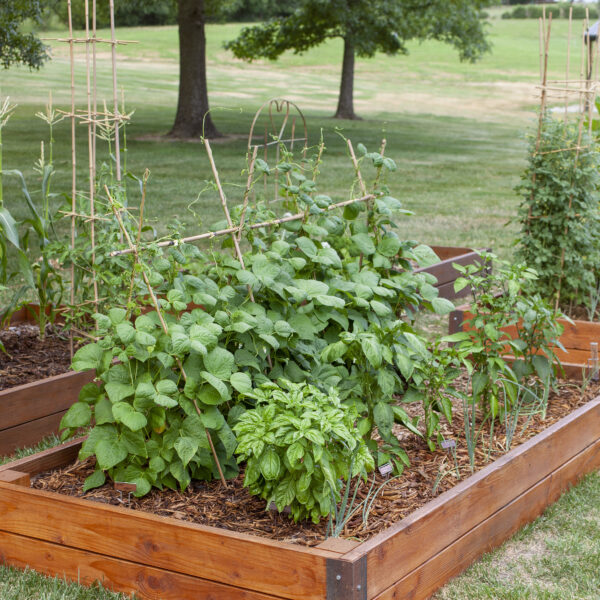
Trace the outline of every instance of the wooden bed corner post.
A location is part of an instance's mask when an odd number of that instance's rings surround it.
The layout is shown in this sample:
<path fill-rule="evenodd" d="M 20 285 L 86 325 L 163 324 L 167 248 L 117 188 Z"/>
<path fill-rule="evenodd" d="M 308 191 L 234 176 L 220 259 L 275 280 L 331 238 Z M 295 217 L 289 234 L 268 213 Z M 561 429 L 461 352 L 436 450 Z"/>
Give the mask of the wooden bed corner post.
<path fill-rule="evenodd" d="M 14 470 L 8 469 L 0 472 L 0 481 L 26 487 L 30 487 L 30 474 L 25 472 Z"/>
<path fill-rule="evenodd" d="M 326 600 L 367 600 L 367 555 L 364 554 L 357 559 L 352 561 L 341 558 L 328 558 L 326 562 L 326 587 L 327 593 Z"/>
<path fill-rule="evenodd" d="M 464 320 L 464 310 L 460 307 L 451 312 L 449 316 L 449 333 L 452 334 L 457 333 L 462 331 L 463 329 L 462 325 Z"/>

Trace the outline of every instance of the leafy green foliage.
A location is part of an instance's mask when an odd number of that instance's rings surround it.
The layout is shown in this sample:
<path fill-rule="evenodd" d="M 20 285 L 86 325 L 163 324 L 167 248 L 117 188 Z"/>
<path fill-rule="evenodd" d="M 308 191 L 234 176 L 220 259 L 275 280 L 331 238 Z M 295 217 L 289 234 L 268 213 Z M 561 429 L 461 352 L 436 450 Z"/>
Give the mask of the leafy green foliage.
<path fill-rule="evenodd" d="M 519 385 L 526 385 L 532 376 L 537 376 L 548 389 L 555 381 L 553 363 L 555 356 L 553 348 L 562 346 L 559 340 L 563 328 L 557 320 L 563 315 L 553 308 L 536 292 L 537 278 L 536 272 L 523 264 L 509 264 L 488 253 L 482 253 L 484 270 L 479 272 L 479 265 L 455 266 L 463 275 L 456 280 L 454 289 L 459 290 L 469 286 L 473 293 L 473 300 L 469 308 L 471 315 L 465 322 L 465 331 L 448 336 L 443 341 L 456 342 L 471 377 L 471 390 L 473 402 L 480 403 L 486 415 L 494 419 L 509 409 L 517 397 Z M 511 367 L 505 358 L 506 354 L 515 357 Z M 489 273 L 493 259 L 496 268 L 493 273 Z"/>
<path fill-rule="evenodd" d="M 419 353 L 413 362 L 413 371 L 411 377 L 411 385 L 403 397 L 403 402 L 408 403 L 419 402 L 424 408 L 424 436 L 432 452 L 443 440 L 439 431 L 441 416 L 451 423 L 453 410 L 452 397 L 461 398 L 461 394 L 457 392 L 453 382 L 461 373 L 460 365 L 468 353 L 466 349 L 461 350 L 455 345 L 447 346 L 438 339 L 433 347 L 424 353 Z"/>
<path fill-rule="evenodd" d="M 284 378 L 295 383 L 310 383 L 325 393 L 336 386 L 345 405 L 360 415 L 358 430 L 380 463 L 389 461 L 392 453 L 398 472 L 409 462 L 391 428 L 398 422 L 419 434 L 415 424 L 396 403 L 394 395 L 406 391 L 412 372 L 411 363 L 417 355 L 427 357 L 426 344 L 410 323 L 419 307 L 445 314 L 453 305 L 438 299 L 432 276 L 412 272 L 413 264 L 428 264 L 435 257 L 429 248 L 399 239 L 395 233 L 394 215 L 403 212 L 400 203 L 389 195 L 381 175 L 396 168 L 394 162 L 364 149 L 360 160 L 372 165 L 377 191 L 371 204 L 346 207 L 342 217 L 329 210 L 331 199 L 319 194 L 314 179 L 305 176 L 306 165 L 296 165 L 285 153 L 279 169 L 286 207 L 308 215 L 304 221 L 284 223 L 278 228 L 251 229 L 251 224 L 273 215 L 260 203 L 246 211 L 248 249 L 243 264 L 223 251 L 207 256 L 187 243 L 163 250 L 150 244 L 137 263 L 131 254 L 118 258 L 127 264 L 134 260 L 128 303 L 96 315 L 100 340 L 81 349 L 74 357 L 75 369 L 96 369 L 100 393 L 79 400 L 92 406 L 92 411 L 68 412 L 62 424 L 69 436 L 89 417 L 97 422 L 83 455 L 96 454 L 99 470 L 126 481 L 134 479 L 141 495 L 154 486 L 179 484 L 183 489 L 192 478 L 214 477 L 214 465 L 206 447 L 206 434 L 193 444 L 194 435 L 181 433 L 185 422 L 198 419 L 215 441 L 220 464 L 232 475 L 231 456 L 237 442 L 230 428 L 259 386 Z M 140 306 L 148 302 L 142 272 L 152 283 L 169 332 L 162 331 L 156 311 L 140 315 Z M 376 428 L 385 443 L 381 450 L 369 437 Z M 161 470 L 155 469 L 156 445 L 160 445 Z M 235 219 L 240 218 L 241 208 L 231 210 Z M 98 473 L 89 485 L 104 480 Z M 110 435 L 110 443 L 101 443 L 104 435 Z"/>
<path fill-rule="evenodd" d="M 173 0 L 147 0 L 140 2 L 133 0 L 121 0 L 115 3 L 115 24 L 119 27 L 162 25 L 171 25 L 176 22 L 177 12 L 177 2 Z M 85 29 L 85 0 L 72 0 L 72 14 L 73 28 L 81 30 Z M 101 28 L 110 27 L 109 2 L 98 2 L 96 7 L 97 27 Z M 68 24 L 67 2 L 58 2 L 54 10 L 64 24 Z M 90 2 L 90 11 L 92 6 Z"/>
<path fill-rule="evenodd" d="M 296 521 L 309 515 L 316 524 L 321 517 L 329 515 L 340 498 L 343 481 L 359 475 L 365 477 L 374 466 L 373 459 L 354 423 L 358 416 L 355 408 L 342 404 L 336 392 L 323 393 L 312 385 L 296 384 L 281 379 L 282 388 L 273 383 L 267 383 L 246 396 L 256 401 L 256 407 L 243 413 L 234 427 L 239 443 L 236 453 L 241 461 L 246 460 L 244 484 L 255 495 L 259 495 L 267 501 L 267 507 L 272 501 L 280 512 L 289 505 L 291 514 Z"/>
<path fill-rule="evenodd" d="M 112 309 L 107 316 L 98 314 L 96 320 L 101 339 L 78 350 L 73 359 L 73 368 L 77 370 L 96 369 L 98 384 L 88 384 L 81 391 L 78 402 L 68 410 L 61 422 L 65 437 L 94 420 L 95 424 L 82 448 L 80 457 L 96 454 L 97 470 L 86 483 L 87 488 L 104 483 L 104 471 L 114 480 L 131 482 L 137 485 L 137 495 L 144 495 L 154 486 L 186 489 L 192 478 L 205 479 L 217 474 L 206 431 L 213 437 L 220 464 L 227 476 L 235 475 L 238 469 L 232 455 L 237 442 L 220 409 L 221 405 L 232 398 L 230 381 L 234 367 L 234 358 L 226 349 L 216 347 L 217 335 L 222 329 L 211 316 L 199 309 L 184 313 L 179 318 L 167 314 L 168 333 L 163 332 L 157 312 L 141 315 L 132 323 L 123 309 Z M 191 340 L 203 339 L 202 352 L 191 350 Z M 176 365 L 176 359 L 183 363 L 187 377 L 186 383 Z"/>
<path fill-rule="evenodd" d="M 361 0 L 357 1 L 341 0 L 301 0 L 296 10 L 288 16 L 245 29 L 237 39 L 227 44 L 237 57 L 246 59 L 263 58 L 275 59 L 285 51 L 292 49 L 297 52 L 303 52 L 329 38 L 338 37 L 350 40 L 359 56 L 373 56 L 378 50 L 389 54 L 406 53 L 405 42 L 411 39 L 439 39 L 458 47 L 462 58 L 472 59 L 488 49 L 479 17 L 479 8 L 487 3 L 477 0 L 461 0 L 450 3 L 438 1 L 421 4 L 400 0 Z"/>
<path fill-rule="evenodd" d="M 42 16 L 44 2 L 37 0 L 3 0 L 0 6 L 0 63 L 4 68 L 8 68 L 12 65 L 22 64 L 31 68 L 39 68 L 48 57 L 47 48 L 34 33 L 25 34 L 20 29 L 23 21 L 27 19 L 39 20 Z"/>
<path fill-rule="evenodd" d="M 40 328 L 40 337 L 44 336 L 46 322 L 53 322 L 56 315 L 56 308 L 60 305 L 64 290 L 62 275 L 50 252 L 51 238 L 57 239 L 54 229 L 55 210 L 53 200 L 56 196 L 51 190 L 51 183 L 55 172 L 53 162 L 53 128 L 63 117 L 58 115 L 49 104 L 45 113 L 36 114 L 47 122 L 50 129 L 49 152 L 46 158 L 43 143 L 40 158 L 37 162 L 35 168 L 41 179 L 39 204 L 34 201 L 34 195 L 29 191 L 24 175 L 18 170 L 3 170 L 1 176 L 16 176 L 31 216 L 19 223 L 15 222 L 6 208 L 2 206 L 2 194 L 0 190 L 0 282 L 11 283 L 20 279 L 22 283 L 16 287 L 7 305 L 0 313 L 0 322 L 6 321 L 19 306 L 26 295 L 34 295 L 40 310 L 36 314 Z M 17 251 L 17 268 L 12 271 L 7 270 L 6 253 L 6 241 L 10 241 Z M 40 258 L 36 261 L 33 256 L 32 246 L 35 239 Z M 2 145 L 0 124 L 0 170 L 2 165 L 1 156 Z M 0 178 L 0 189 L 3 183 Z"/>
<path fill-rule="evenodd" d="M 518 190 L 522 197 L 517 219 L 521 226 L 516 256 L 534 269 L 538 275 L 536 286 L 542 296 L 549 300 L 558 298 L 562 307 L 566 310 L 575 305 L 585 305 L 599 280 L 600 248 L 600 214 L 598 208 L 598 190 L 600 158 L 595 141 L 584 132 L 580 135 L 577 126 L 546 116 L 543 121 L 539 149 L 536 149 L 536 139 L 531 139 L 529 161 Z"/>
<path fill-rule="evenodd" d="M 339 106 L 345 103 L 352 104 L 352 95 L 354 72 L 354 55 L 370 57 L 379 52 L 390 54 L 407 53 L 406 41 L 414 39 L 437 39 L 455 46 L 459 51 L 461 59 L 474 60 L 489 49 L 478 9 L 487 4 L 484 0 L 455 0 L 451 2 L 436 0 L 418 4 L 409 0 L 298 0 L 297 7 L 291 14 L 271 20 L 255 26 L 244 28 L 238 38 L 226 44 L 236 57 L 248 60 L 263 58 L 274 60 L 287 50 L 301 53 L 321 44 L 328 39 L 339 37 L 344 38 L 344 60 Z M 347 114 L 338 107 L 338 115 L 352 119 L 353 109 Z"/>

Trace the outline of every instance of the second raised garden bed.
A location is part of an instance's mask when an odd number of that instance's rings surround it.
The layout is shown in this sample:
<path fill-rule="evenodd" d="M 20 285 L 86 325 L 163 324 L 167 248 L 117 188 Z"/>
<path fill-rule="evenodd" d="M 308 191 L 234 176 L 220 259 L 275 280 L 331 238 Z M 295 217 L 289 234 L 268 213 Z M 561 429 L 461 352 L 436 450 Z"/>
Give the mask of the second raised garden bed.
<path fill-rule="evenodd" d="M 598 378 L 598 345 L 600 341 L 600 322 L 578 320 L 568 321 L 564 319 L 558 319 L 559 323 L 563 326 L 564 330 L 560 338 L 561 343 L 565 349 L 553 348 L 567 378 L 578 379 L 585 377 Z M 469 305 L 461 305 L 449 315 L 449 333 L 454 333 L 465 330 L 468 326 L 465 322 L 473 317 L 469 310 Z M 512 337 L 516 337 L 516 328 L 512 326 L 505 328 L 506 333 Z"/>
<path fill-rule="evenodd" d="M 453 264 L 457 264 L 465 266 L 481 262 L 481 258 L 477 251 L 470 248 L 460 247 L 432 246 L 432 249 L 440 259 L 440 262 L 428 267 L 417 268 L 414 272 L 426 272 L 435 276 L 437 280 L 436 286 L 440 297 L 452 300 L 453 299 L 465 296 L 469 293 L 467 288 L 458 292 L 454 292 L 454 282 L 461 274 L 454 268 Z"/>
<path fill-rule="evenodd" d="M 9 454 L 18 448 L 34 445 L 47 436 L 57 433 L 60 420 L 68 408 L 77 400 L 79 392 L 83 386 L 94 379 L 94 372 L 74 372 L 70 371 L 63 374 L 44 378 L 34 382 L 16 386 L 0 391 L 0 456 Z M 36 307 L 26 306 L 14 314 L 10 322 L 11 326 L 36 323 L 35 312 Z"/>
<path fill-rule="evenodd" d="M 537 517 L 581 476 L 600 467 L 600 398 L 596 398 L 373 538 L 362 543 L 332 538 L 314 549 L 200 525 L 30 488 L 30 476 L 74 462 L 81 442 L 76 441 L 0 467 L 0 556 L 3 563 L 72 579 L 87 585 L 99 580 L 112 589 L 133 592 L 147 599 L 244 600 L 379 600 L 424 599 L 480 556 L 512 535 L 518 528 Z"/>

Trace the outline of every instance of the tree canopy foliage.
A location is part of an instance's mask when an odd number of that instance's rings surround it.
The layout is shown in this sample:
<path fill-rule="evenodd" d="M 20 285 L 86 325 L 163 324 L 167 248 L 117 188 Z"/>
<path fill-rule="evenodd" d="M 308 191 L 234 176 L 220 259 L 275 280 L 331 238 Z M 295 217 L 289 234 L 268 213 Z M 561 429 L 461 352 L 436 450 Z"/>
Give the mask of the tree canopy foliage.
<path fill-rule="evenodd" d="M 37 0 L 1 0 L 0 5 L 0 63 L 5 69 L 14 64 L 22 64 L 34 68 L 39 68 L 48 57 L 46 47 L 34 33 L 22 33 L 21 26 L 22 22 L 27 19 L 40 20 L 42 15 L 44 3 Z"/>
<path fill-rule="evenodd" d="M 338 116 L 347 117 L 354 116 L 352 105 L 352 86 L 354 67 L 354 56 L 369 57 L 380 51 L 389 54 L 407 53 L 407 42 L 414 39 L 423 40 L 434 39 L 449 43 L 457 49 L 461 59 L 473 61 L 489 49 L 484 26 L 480 18 L 480 9 L 487 4 L 486 0 L 429 0 L 425 2 L 417 0 L 299 0 L 296 9 L 288 16 L 277 18 L 259 25 L 244 28 L 238 38 L 226 44 L 236 57 L 251 61 L 258 58 L 276 59 L 287 50 L 302 53 L 332 38 L 342 38 L 345 44 L 340 101 L 343 111 L 338 105 Z"/>

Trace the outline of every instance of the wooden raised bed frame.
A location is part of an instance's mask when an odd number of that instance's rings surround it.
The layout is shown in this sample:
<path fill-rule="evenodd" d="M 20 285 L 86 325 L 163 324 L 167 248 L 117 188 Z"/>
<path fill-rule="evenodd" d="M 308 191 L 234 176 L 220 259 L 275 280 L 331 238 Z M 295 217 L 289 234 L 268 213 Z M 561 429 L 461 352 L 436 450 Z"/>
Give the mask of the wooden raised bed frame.
<path fill-rule="evenodd" d="M 454 281 L 461 275 L 453 266 L 454 263 L 464 266 L 481 262 L 481 258 L 477 252 L 471 248 L 438 246 L 431 246 L 432 249 L 440 259 L 440 262 L 428 267 L 417 268 L 414 272 L 426 272 L 435 276 L 437 280 L 436 286 L 439 293 L 439 297 L 451 300 L 457 298 L 466 296 L 470 291 L 466 288 L 457 293 L 454 290 Z"/>
<path fill-rule="evenodd" d="M 78 398 L 79 391 L 87 383 L 93 380 L 94 375 L 93 371 L 87 372 L 70 372 L 46 378 L 30 383 L 0 391 L 0 456 L 9 454 L 18 448 L 34 445 L 46 436 L 57 433 L 60 421 L 64 413 Z M 15 313 L 11 319 L 10 325 L 35 322 L 34 312 L 37 307 L 28 305 Z"/>
<path fill-rule="evenodd" d="M 330 539 L 314 549 L 270 540 L 48 492 L 29 488 L 30 475 L 72 462 L 76 458 L 81 441 L 76 441 L 0 467 L 0 558 L 3 563 L 65 577 L 88 585 L 98 580 L 114 590 L 137 593 L 140 597 L 158 600 L 381 600 L 424 599 L 484 553 L 495 547 L 537 516 L 583 475 L 600 467 L 600 396 L 500 458 L 385 531 L 364 543 Z"/>
<path fill-rule="evenodd" d="M 590 374 L 590 359 L 592 358 L 591 343 L 600 344 L 600 323 L 591 321 L 575 320 L 572 323 L 563 319 L 558 319 L 565 329 L 560 337 L 560 341 L 564 347 L 565 351 L 558 348 L 553 348 L 567 378 L 574 379 L 582 379 L 584 373 Z M 449 314 L 449 332 L 454 333 L 468 329 L 463 322 L 467 319 L 473 318 L 469 311 L 469 305 L 462 305 Z M 516 336 L 516 328 L 512 326 L 504 329 L 510 336 Z"/>

